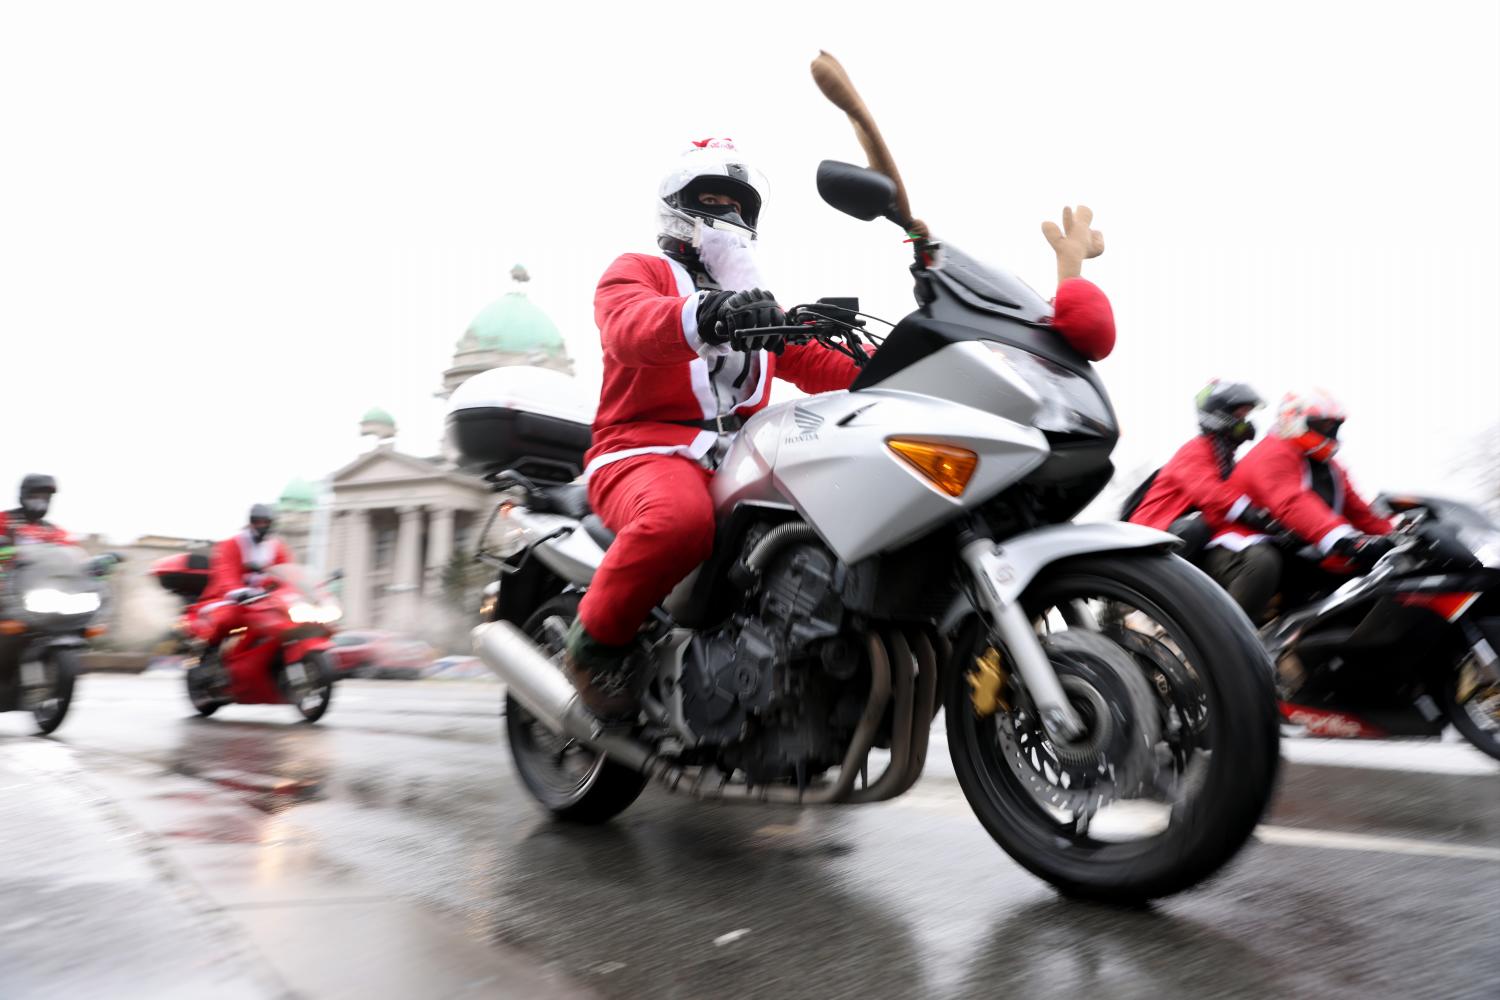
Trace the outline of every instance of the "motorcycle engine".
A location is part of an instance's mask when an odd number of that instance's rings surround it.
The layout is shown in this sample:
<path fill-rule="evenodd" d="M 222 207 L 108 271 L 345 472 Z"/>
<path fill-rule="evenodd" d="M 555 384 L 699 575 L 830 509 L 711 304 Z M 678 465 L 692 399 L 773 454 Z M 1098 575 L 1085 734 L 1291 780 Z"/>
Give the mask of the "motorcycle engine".
<path fill-rule="evenodd" d="M 779 552 L 763 574 L 748 611 L 734 616 L 721 629 L 696 635 L 686 649 L 679 683 L 685 719 L 701 741 L 719 748 L 719 766 L 727 772 L 743 768 L 753 782 L 812 776 L 837 762 L 862 709 L 867 689 L 850 683 L 859 665 L 858 647 L 843 635 L 844 608 L 838 589 L 841 568 L 831 553 L 816 544 L 794 544 Z"/>

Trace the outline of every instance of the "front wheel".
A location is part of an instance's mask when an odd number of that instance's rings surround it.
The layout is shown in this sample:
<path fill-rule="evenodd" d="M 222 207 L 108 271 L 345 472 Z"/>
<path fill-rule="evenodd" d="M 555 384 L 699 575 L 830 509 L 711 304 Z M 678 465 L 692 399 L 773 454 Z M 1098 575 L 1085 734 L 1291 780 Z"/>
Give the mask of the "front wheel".
<path fill-rule="evenodd" d="M 23 665 L 23 684 L 27 666 L 40 671 L 39 683 L 26 692 L 36 726 L 41 735 L 51 734 L 61 725 L 69 709 L 78 671 L 78 658 L 72 649 L 56 648 L 47 652 L 39 662 Z"/>
<path fill-rule="evenodd" d="M 1067 895 L 1115 903 L 1136 903 L 1181 891 L 1203 881 L 1229 861 L 1251 834 L 1271 797 L 1279 761 L 1279 730 L 1270 664 L 1245 616 L 1209 577 L 1174 555 L 1112 554 L 1068 559 L 1045 569 L 1026 591 L 1022 603 L 1088 732 L 1071 744 L 1056 744 L 1046 735 L 1009 665 L 1009 656 L 974 619 L 959 635 L 945 701 L 949 743 L 960 785 L 982 824 L 1010 857 Z"/>
<path fill-rule="evenodd" d="M 280 678 L 283 696 L 294 705 L 306 723 L 315 723 L 325 714 L 331 702 L 335 672 L 328 654 L 321 650 L 314 650 L 304 655 L 301 660 L 283 667 Z"/>
<path fill-rule="evenodd" d="M 528 790 L 547 811 L 560 820 L 583 824 L 603 824 L 633 803 L 645 787 L 647 777 L 598 754 L 570 737 L 553 733 L 508 693 L 505 702 L 505 728 L 516 770 Z M 577 614 L 578 595 L 562 595 L 544 603 L 526 622 L 523 631 L 549 655 L 560 658 L 567 629 Z"/>
<path fill-rule="evenodd" d="M 1492 758 L 1500 761 L 1500 683 L 1490 679 L 1471 655 L 1465 659 L 1447 680 L 1443 690 L 1444 709 L 1457 730 L 1475 747 Z"/>

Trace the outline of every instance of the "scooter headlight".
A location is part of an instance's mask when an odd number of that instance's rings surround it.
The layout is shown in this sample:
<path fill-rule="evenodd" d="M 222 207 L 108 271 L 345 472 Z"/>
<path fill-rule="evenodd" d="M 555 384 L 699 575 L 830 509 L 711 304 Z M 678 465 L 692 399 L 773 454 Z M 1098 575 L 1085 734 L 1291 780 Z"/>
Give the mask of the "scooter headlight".
<path fill-rule="evenodd" d="M 289 609 L 288 614 L 292 621 L 300 624 L 305 623 L 328 624 L 335 622 L 341 618 L 342 612 L 338 605 L 333 603 L 315 604 L 308 602 L 295 602 Z"/>
<path fill-rule="evenodd" d="M 67 593 L 53 588 L 45 588 L 28 591 L 25 595 L 24 602 L 27 612 L 37 614 L 79 615 L 93 613 L 99 609 L 101 602 L 98 594 L 89 592 L 79 593 Z"/>
<path fill-rule="evenodd" d="M 1036 392 L 1040 399 L 1041 407 L 1033 421 L 1034 426 L 1044 431 L 1095 436 L 1107 436 L 1116 433 L 1117 428 L 1109 407 L 1096 388 L 1086 379 L 1069 369 L 1017 347 L 992 341 L 985 341 L 985 346 L 1007 362 L 1012 370 Z"/>

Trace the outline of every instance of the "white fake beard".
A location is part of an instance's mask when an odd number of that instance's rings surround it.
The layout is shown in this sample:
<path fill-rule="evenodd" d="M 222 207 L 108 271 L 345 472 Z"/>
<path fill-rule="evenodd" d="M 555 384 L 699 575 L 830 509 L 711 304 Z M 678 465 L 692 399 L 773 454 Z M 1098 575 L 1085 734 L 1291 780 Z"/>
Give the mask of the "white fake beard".
<path fill-rule="evenodd" d="M 700 259 L 711 278 L 724 290 L 740 291 L 763 287 L 753 243 L 739 234 L 704 226 L 699 219 L 694 241 Z"/>

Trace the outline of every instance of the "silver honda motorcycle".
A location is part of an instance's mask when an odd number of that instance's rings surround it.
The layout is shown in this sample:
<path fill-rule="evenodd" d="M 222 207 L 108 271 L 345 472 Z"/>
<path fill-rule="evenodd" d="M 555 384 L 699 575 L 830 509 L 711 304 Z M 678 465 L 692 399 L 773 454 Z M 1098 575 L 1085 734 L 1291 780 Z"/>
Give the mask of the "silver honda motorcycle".
<path fill-rule="evenodd" d="M 903 795 L 921 776 L 940 708 L 959 783 L 983 826 L 1016 861 L 1068 894 L 1126 903 L 1190 888 L 1228 862 L 1251 833 L 1271 795 L 1278 764 L 1278 724 L 1270 665 L 1247 619 L 1211 579 L 1173 554 L 1174 536 L 1128 524 L 1070 522 L 1111 478 L 1117 419 L 1096 371 L 1049 326 L 1051 306 L 1021 281 L 922 237 L 912 265 L 918 308 L 882 339 L 869 334 L 853 299 L 830 299 L 790 310 L 787 326 L 746 333 L 845 351 L 863 367 L 850 388 L 769 407 L 744 423 L 711 483 L 719 521 L 713 555 L 667 598 L 640 633 L 635 665 L 643 711 L 633 725 L 605 726 L 587 712 L 559 668 L 565 633 L 613 536 L 588 508 L 584 485 L 562 482 L 578 469 L 587 428 L 491 401 L 510 428 L 514 465 L 489 474 L 499 497 L 479 554 L 499 569 L 474 638 L 478 654 L 507 684 L 505 728 L 520 777 L 543 806 L 562 819 L 596 824 L 622 811 L 652 782 L 701 799 L 809 805 L 875 803 Z M 863 220 L 894 214 L 895 183 L 876 171 L 825 160 L 817 184 L 828 203 Z M 475 410 L 449 413 L 461 439 Z"/>

